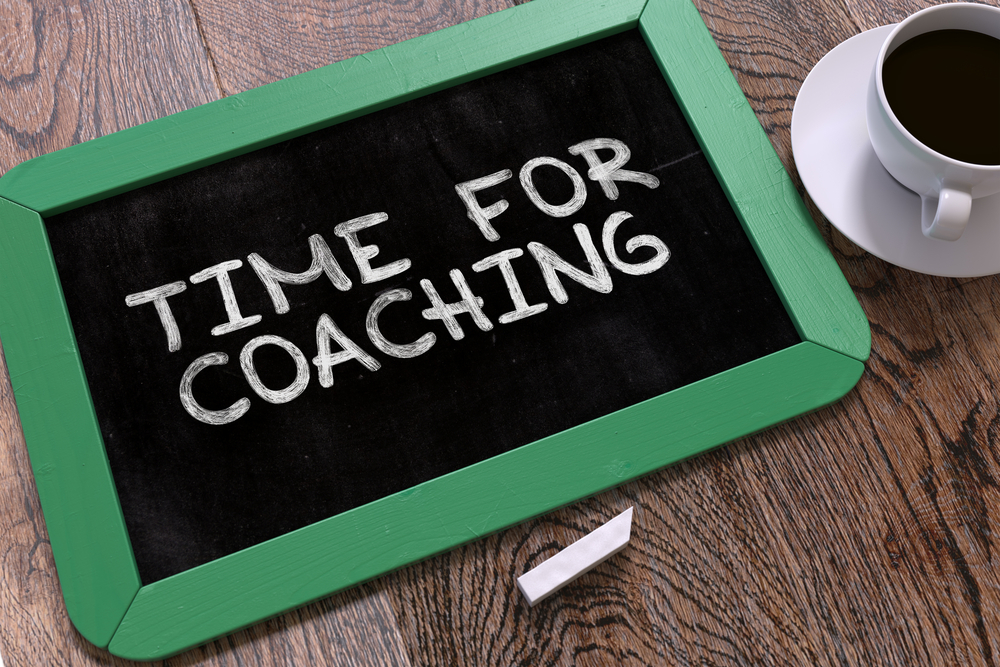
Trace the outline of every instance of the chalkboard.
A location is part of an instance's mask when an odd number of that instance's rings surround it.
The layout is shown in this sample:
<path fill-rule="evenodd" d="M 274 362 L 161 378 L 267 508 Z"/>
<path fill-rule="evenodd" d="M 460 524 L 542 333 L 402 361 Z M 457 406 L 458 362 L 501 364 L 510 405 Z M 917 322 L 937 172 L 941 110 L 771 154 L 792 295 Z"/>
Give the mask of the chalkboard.
<path fill-rule="evenodd" d="M 170 653 L 733 439 L 836 399 L 855 383 L 868 347 L 864 319 L 796 197 L 789 204 L 787 175 L 773 176 L 774 156 L 731 151 L 763 137 L 729 75 L 692 8 L 680 2 L 655 2 L 637 23 L 632 2 L 580 12 L 569 3 L 537 1 L 508 13 L 517 26 L 491 17 L 468 24 L 491 44 L 522 40 L 469 66 L 470 39 L 459 47 L 443 32 L 379 52 L 390 65 L 369 76 L 344 110 L 295 111 L 332 100 L 315 77 L 343 78 L 378 57 L 297 78 L 295 98 L 271 86 L 157 123 L 52 156 L 39 168 L 14 170 L 0 184 L 6 200 L 3 253 L 38 251 L 47 257 L 7 284 L 47 282 L 67 330 L 78 383 L 46 374 L 41 392 L 20 386 L 17 397 L 59 569 L 83 573 L 89 590 L 65 592 L 71 616 L 88 638 L 130 658 Z M 14 305 L 0 324 L 13 378 L 24 336 L 43 325 Z M 85 181 L 78 194 L 32 201 L 32 188 L 59 176 L 59 169 L 74 169 Z M 79 405 L 81 431 L 49 435 L 51 406 L 68 392 Z M 150 166 L 147 152 L 168 138 L 192 139 L 210 131 L 223 137 Z M 108 545 L 58 522 L 85 500 L 104 509 L 85 512 L 87 525 L 114 534 Z M 711 85 L 691 86 L 701 57 L 721 74 L 708 111 L 689 103 Z M 314 581 L 306 589 L 261 567 L 277 559 L 300 564 Z M 106 611 L 78 620 L 76 597 L 107 587 Z M 466 72 L 433 72 L 418 51 L 461 57 Z M 65 465 L 67 450 L 101 468 L 98 481 L 78 481 L 95 473 Z M 7 232 L 17 216 L 32 217 L 34 242 Z M 79 488 L 48 490 L 49 464 Z M 244 108 L 264 130 L 238 136 Z M 681 51 L 664 47 L 671 30 L 692 43 Z M 377 90 L 390 69 L 399 91 Z M 451 507 L 457 494 L 471 493 L 457 517 Z M 276 593 L 264 603 L 254 591 L 265 584 Z M 183 623 L 171 610 L 184 597 Z M 66 356 L 54 341 L 44 355 Z"/>
<path fill-rule="evenodd" d="M 53 217 L 47 229 L 63 287 L 142 580 L 147 584 L 793 345 L 801 340 L 637 29 L 607 38 Z M 195 375 L 190 396 L 205 408 L 186 411 L 178 390 L 194 360 L 222 353 L 231 361 Z M 277 307 L 254 266 L 268 279 L 271 265 L 300 275 L 329 252 L 304 285 L 273 283 Z M 183 291 L 161 299 L 177 330 L 173 353 L 155 304 L 164 284 Z M 587 154 L 600 165 L 629 159 L 604 181 L 588 179 Z M 351 358 L 319 370 L 317 335 L 332 355 L 349 351 Z M 461 312 L 420 315 L 434 306 L 427 292 Z M 261 344 L 248 373 L 240 368 L 250 342 Z M 219 277 L 231 292 L 238 315 L 226 313 Z M 250 405 L 238 418 L 219 412 L 245 399 Z M 462 298 L 451 271 L 483 305 Z M 626 243 L 645 235 L 652 239 L 630 254 Z M 378 311 L 378 335 L 368 335 L 365 323 Z M 247 376 L 282 396 L 252 391 Z M 461 185 L 500 173 L 496 185 Z M 582 279 L 554 269 L 567 264 L 589 277 Z M 508 203 L 504 213 L 482 213 L 501 200 Z M 569 150 L 606 139 L 580 156 Z M 419 347 L 386 347 L 383 338 Z M 455 186 L 469 188 L 467 207 Z M 305 373 L 297 384 L 295 356 Z"/>

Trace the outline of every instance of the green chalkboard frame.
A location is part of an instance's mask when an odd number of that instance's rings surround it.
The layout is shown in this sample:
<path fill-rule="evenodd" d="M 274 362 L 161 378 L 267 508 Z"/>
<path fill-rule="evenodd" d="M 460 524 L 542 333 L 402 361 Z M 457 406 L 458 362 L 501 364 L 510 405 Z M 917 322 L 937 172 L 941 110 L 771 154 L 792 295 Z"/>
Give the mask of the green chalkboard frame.
<path fill-rule="evenodd" d="M 866 319 L 691 0 L 535 0 L 529 3 L 22 163 L 0 179 L 0 332 L 68 613 L 83 637 L 115 654 L 136 660 L 164 657 L 579 499 L 837 400 L 858 382 L 870 349 L 870 332 Z M 42 219 L 48 216 L 636 26 L 641 30 L 804 341 L 798 345 L 150 585 L 141 586 Z"/>

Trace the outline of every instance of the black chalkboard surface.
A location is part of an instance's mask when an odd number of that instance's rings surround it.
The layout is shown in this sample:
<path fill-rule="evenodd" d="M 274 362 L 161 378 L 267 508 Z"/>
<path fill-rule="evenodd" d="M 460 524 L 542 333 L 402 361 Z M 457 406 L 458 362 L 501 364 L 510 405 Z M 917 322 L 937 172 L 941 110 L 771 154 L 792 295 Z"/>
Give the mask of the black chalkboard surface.
<path fill-rule="evenodd" d="M 49 218 L 47 228 L 59 274 L 75 276 L 63 286 L 141 579 L 145 585 L 795 344 L 801 340 L 637 28 Z M 316 271 L 305 284 L 276 283 L 289 308 L 281 315 L 251 261 L 297 275 L 310 269 L 313 248 L 327 249 L 343 276 Z M 190 392 L 203 409 L 216 412 L 249 398 L 246 413 L 227 424 L 205 424 L 186 411 L 180 398 L 182 379 L 196 358 L 223 352 L 194 376 Z M 482 301 L 481 314 L 456 313 L 454 335 L 445 317 L 425 319 L 428 284 L 447 305 L 463 301 L 453 270 Z M 379 303 L 378 331 L 394 344 L 422 341 L 424 348 L 404 359 L 379 349 L 365 328 L 375 302 Z M 318 325 L 331 355 L 350 349 L 355 356 L 328 367 L 333 385 L 324 388 L 316 365 Z M 600 164 L 628 157 L 613 178 L 594 180 L 586 150 L 574 147 L 596 139 L 613 139 L 589 153 Z M 241 367 L 241 352 L 253 340 L 252 366 L 264 386 L 282 395 L 271 404 L 252 390 Z M 455 186 L 504 171 L 492 185 L 467 187 L 485 215 L 477 225 Z M 543 270 L 550 252 L 590 278 L 553 270 L 566 296 L 547 287 Z M 149 290 L 175 284 L 162 299 L 176 323 L 175 351 Z M 622 222 L 612 236 L 619 269 L 602 246 L 611 218 Z M 649 234 L 665 245 L 626 249 L 627 240 Z M 549 157 L 529 171 L 529 187 L 521 185 L 522 166 Z M 295 352 L 309 376 L 296 386 Z M 488 207 L 503 199 L 509 206 L 499 215 Z M 528 197 L 532 185 L 549 212 Z M 524 294 L 519 310 L 510 281 Z M 588 242 L 600 261 L 588 262 Z"/>

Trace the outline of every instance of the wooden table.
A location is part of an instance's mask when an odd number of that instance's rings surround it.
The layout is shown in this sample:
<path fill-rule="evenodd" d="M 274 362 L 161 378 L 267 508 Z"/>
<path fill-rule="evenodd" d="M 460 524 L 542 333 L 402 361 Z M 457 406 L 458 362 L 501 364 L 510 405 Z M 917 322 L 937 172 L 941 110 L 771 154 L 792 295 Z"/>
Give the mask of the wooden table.
<path fill-rule="evenodd" d="M 166 661 L 170 665 L 570 665 L 806 665 L 995 665 L 1000 663 L 1000 576 L 995 569 L 993 520 L 1000 520 L 1000 366 L 995 348 L 1000 330 L 1000 277 L 961 280 L 930 277 L 891 266 L 849 243 L 812 207 L 815 219 L 871 322 L 874 349 L 857 389 L 832 407 L 246 630 Z M 111 0 L 0 0 L 0 174 L 22 160 L 507 7 L 508 0 L 345 1 Z M 807 3 L 772 0 L 699 0 L 695 2 L 788 170 L 796 177 L 788 130 L 795 96 L 810 68 L 836 44 L 863 30 L 894 22 L 929 3 L 919 0 L 819 0 Z M 0 650 L 7 665 L 122 664 L 76 635 L 65 613 L 6 368 L 0 386 Z M 637 506 L 631 546 L 548 603 L 529 610 L 513 583 L 527 561 L 545 558 L 630 505 Z"/>

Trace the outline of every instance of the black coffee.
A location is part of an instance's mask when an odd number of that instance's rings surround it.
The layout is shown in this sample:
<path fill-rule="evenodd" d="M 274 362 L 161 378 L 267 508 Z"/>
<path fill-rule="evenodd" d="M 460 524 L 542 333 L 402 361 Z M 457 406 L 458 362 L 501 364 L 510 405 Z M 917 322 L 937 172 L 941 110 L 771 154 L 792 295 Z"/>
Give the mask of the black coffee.
<path fill-rule="evenodd" d="M 921 34 L 905 42 L 889 55 L 883 65 L 883 86 L 890 107 L 903 126 L 926 146 L 949 157 L 965 162 L 987 165 L 1000 165 L 1000 39 L 973 31 L 950 29 Z"/>

